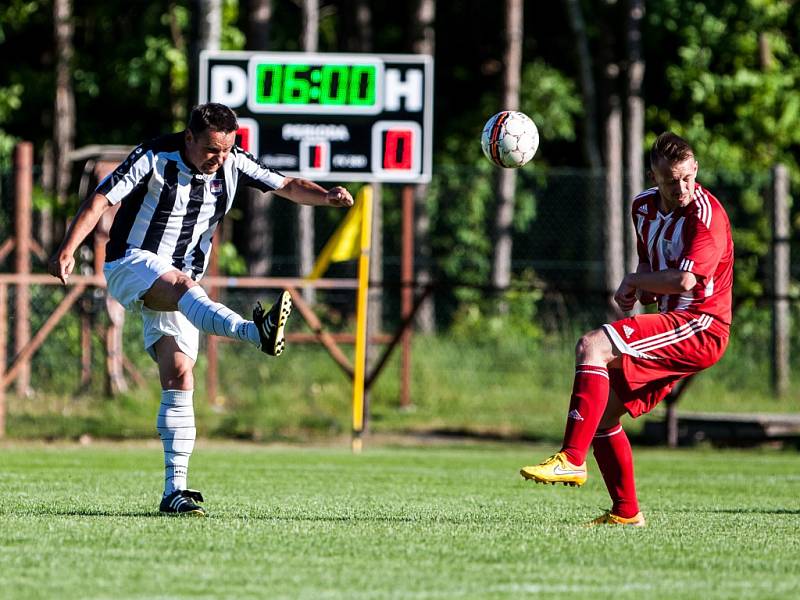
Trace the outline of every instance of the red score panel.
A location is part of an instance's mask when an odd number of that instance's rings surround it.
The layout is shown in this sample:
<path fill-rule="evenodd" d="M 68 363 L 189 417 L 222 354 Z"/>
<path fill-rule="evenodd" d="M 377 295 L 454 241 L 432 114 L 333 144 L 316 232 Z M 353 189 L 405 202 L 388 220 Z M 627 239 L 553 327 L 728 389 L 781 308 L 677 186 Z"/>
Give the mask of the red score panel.
<path fill-rule="evenodd" d="M 404 179 L 413 180 L 419 177 L 421 171 L 422 141 L 421 130 L 418 123 L 409 121 L 378 121 L 373 127 L 373 148 L 372 153 L 373 171 L 379 179 Z"/>
<path fill-rule="evenodd" d="M 238 118 L 239 128 L 236 132 L 236 144 L 248 152 L 257 156 L 259 147 L 258 132 L 258 124 L 255 120 L 247 118 Z"/>
<path fill-rule="evenodd" d="M 409 130 L 392 129 L 385 132 L 383 169 L 398 169 L 407 170 L 411 169 L 412 165 L 413 133 Z"/>

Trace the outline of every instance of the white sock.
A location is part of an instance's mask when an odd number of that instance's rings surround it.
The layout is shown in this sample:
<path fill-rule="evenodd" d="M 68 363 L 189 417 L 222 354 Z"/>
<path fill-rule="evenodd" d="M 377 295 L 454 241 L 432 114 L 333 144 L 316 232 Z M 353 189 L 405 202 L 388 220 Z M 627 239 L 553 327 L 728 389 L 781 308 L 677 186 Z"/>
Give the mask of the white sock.
<path fill-rule="evenodd" d="M 178 307 L 181 313 L 185 315 L 190 322 L 201 331 L 212 335 L 223 336 L 236 340 L 249 341 L 257 346 L 261 345 L 256 325 L 251 321 L 246 320 L 238 314 L 227 307 L 210 299 L 203 288 L 199 286 L 193 286 L 178 300 Z"/>
<path fill-rule="evenodd" d="M 188 466 L 196 436 L 195 421 L 193 407 L 193 390 L 162 390 L 162 399 L 157 419 L 157 428 L 162 441 L 164 451 L 165 473 L 165 482 L 164 497 L 177 490 L 187 489 Z"/>

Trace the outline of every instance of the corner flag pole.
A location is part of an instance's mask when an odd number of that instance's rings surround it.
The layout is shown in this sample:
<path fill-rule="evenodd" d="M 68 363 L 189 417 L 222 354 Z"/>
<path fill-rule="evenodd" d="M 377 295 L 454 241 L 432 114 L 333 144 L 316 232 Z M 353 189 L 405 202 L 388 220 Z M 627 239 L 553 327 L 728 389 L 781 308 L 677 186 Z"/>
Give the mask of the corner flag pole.
<path fill-rule="evenodd" d="M 355 358 L 354 363 L 352 421 L 352 452 L 360 452 L 362 445 L 361 435 L 364 428 L 364 395 L 367 341 L 367 319 L 371 233 L 373 191 L 371 185 L 366 185 L 359 190 L 358 199 L 362 204 L 360 250 L 358 269 Z"/>

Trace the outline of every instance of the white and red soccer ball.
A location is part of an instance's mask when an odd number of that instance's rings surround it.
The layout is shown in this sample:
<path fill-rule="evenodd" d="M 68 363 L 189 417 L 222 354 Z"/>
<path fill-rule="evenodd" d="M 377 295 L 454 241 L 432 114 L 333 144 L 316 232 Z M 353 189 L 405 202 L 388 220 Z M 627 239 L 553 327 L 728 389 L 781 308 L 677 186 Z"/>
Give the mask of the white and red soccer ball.
<path fill-rule="evenodd" d="M 506 168 L 519 168 L 526 164 L 534 157 L 539 145 L 539 133 L 535 124 L 526 114 L 516 111 L 501 111 L 490 118 L 484 127 L 481 137 L 481 143 L 482 149 L 487 158 L 498 166 Z"/>

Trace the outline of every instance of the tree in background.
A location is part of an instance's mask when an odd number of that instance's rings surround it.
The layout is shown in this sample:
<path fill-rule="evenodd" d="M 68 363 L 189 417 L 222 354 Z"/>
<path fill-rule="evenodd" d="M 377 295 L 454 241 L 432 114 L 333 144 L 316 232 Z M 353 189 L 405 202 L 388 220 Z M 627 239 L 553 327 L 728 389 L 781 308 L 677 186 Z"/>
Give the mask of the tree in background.
<path fill-rule="evenodd" d="M 432 263 L 430 234 L 431 230 L 431 223 L 429 201 L 429 187 L 426 183 L 415 186 L 414 217 L 415 265 L 415 277 L 422 286 L 432 282 L 431 267 Z M 436 0 L 417 0 L 416 10 L 414 11 L 411 29 L 411 48 L 414 53 L 435 56 L 435 26 Z M 435 302 L 432 294 L 418 308 L 415 324 L 421 332 L 432 332 L 435 328 Z"/>
<path fill-rule="evenodd" d="M 271 270 L 273 247 L 273 228 L 272 221 L 269 217 L 273 201 L 273 194 L 260 192 L 254 188 L 245 187 L 242 191 L 245 217 L 243 221 L 244 234 L 242 243 L 244 256 L 247 264 L 248 272 L 251 276 L 266 276 Z M 245 49 L 252 51 L 266 51 L 270 49 L 270 35 L 273 6 L 272 0 L 246 0 L 242 13 L 245 26 L 246 44 Z"/>
<path fill-rule="evenodd" d="M 494 288 L 505 290 L 511 282 L 511 263 L 513 242 L 512 231 L 516 185 L 516 171 L 512 169 L 500 169 L 497 174 L 497 204 L 494 219 L 494 244 L 491 282 Z M 505 45 L 503 59 L 503 89 L 502 104 L 503 110 L 518 110 L 520 103 L 520 93 L 523 35 L 523 0 L 505 0 Z"/>
<path fill-rule="evenodd" d="M 701 164 L 703 181 L 717 190 L 728 207 L 734 227 L 734 239 L 737 249 L 736 294 L 741 297 L 763 294 L 767 255 L 771 235 L 766 204 L 770 169 L 778 162 L 786 164 L 792 180 L 796 185 L 800 180 L 797 156 L 800 147 L 800 41 L 796 33 L 800 24 L 800 5 L 789 0 L 728 2 L 711 0 L 689 6 L 674 0 L 666 0 L 649 6 L 646 20 L 645 55 L 659 55 L 659 75 L 645 78 L 645 96 L 649 98 L 647 117 L 652 132 L 671 128 L 693 142 Z"/>
<path fill-rule="evenodd" d="M 645 104 L 643 96 L 643 84 L 645 69 L 645 63 L 642 51 L 642 26 L 645 10 L 644 0 L 628 0 L 627 9 L 628 14 L 626 32 L 626 76 L 626 116 L 625 193 L 626 200 L 624 213 L 626 236 L 626 265 L 628 271 L 635 271 L 638 264 L 638 257 L 636 247 L 636 234 L 627 209 L 635 196 L 645 187 L 644 166 Z"/>
<path fill-rule="evenodd" d="M 315 257 L 314 242 L 314 209 L 310 206 L 297 205 L 297 232 L 298 276 L 303 277 L 310 273 L 313 267 Z M 302 49 L 306 52 L 317 52 L 319 37 L 319 0 L 302 0 Z M 313 303 L 315 299 L 314 288 L 308 288 L 303 291 L 306 300 Z"/>
<path fill-rule="evenodd" d="M 71 179 L 71 168 L 70 153 L 74 145 L 76 113 L 72 79 L 72 65 L 74 53 L 73 40 L 74 29 L 71 0 L 54 0 L 54 31 L 56 58 L 55 71 L 55 95 L 53 143 L 53 190 L 57 206 L 66 205 L 68 190 Z M 42 218 L 41 231 L 46 234 L 52 233 L 53 237 L 42 236 L 42 246 L 49 252 L 52 239 L 61 239 L 62 229 L 54 232 L 50 210 L 40 210 Z"/>

